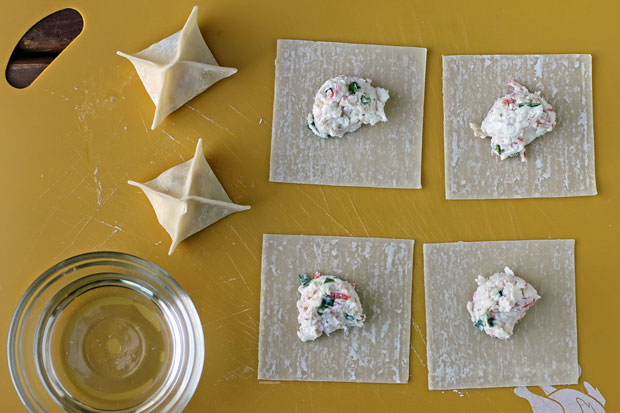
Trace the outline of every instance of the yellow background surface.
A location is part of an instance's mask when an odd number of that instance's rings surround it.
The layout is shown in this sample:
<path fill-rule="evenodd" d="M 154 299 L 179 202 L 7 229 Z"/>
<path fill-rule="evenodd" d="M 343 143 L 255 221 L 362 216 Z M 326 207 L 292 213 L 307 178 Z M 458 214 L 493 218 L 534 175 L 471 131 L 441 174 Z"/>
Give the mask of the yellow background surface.
<path fill-rule="evenodd" d="M 0 60 L 5 66 L 15 44 L 33 23 L 59 9 L 72 6 L 84 14 L 85 30 L 30 87 L 19 91 L 0 78 L 0 220 L 0 314 L 0 336 L 5 350 L 9 319 L 22 293 L 41 272 L 62 259 L 86 251 L 113 250 L 134 254 L 158 264 L 173 275 L 191 295 L 204 326 L 206 354 L 202 380 L 186 411 L 374 411 L 529 411 L 529 403 L 515 395 L 512 388 L 434 392 L 427 390 L 422 244 L 428 242 L 564 238 L 575 238 L 579 355 L 583 376 L 574 388 L 584 392 L 583 380 L 600 389 L 611 412 L 618 403 L 618 306 L 620 155 L 618 101 L 620 57 L 617 2 L 607 1 L 484 2 L 480 1 L 259 1 L 247 0 L 205 1 L 41 1 L 4 3 L 0 21 Z M 256 378 L 259 311 L 261 242 L 263 233 L 371 236 L 415 239 L 411 376 L 407 385 L 378 385 L 345 383 L 259 382 Z M 593 61 L 594 119 L 598 197 L 477 201 L 445 201 L 444 188 L 441 73 L 441 54 L 494 54 L 498 53 L 592 53 Z M 427 47 L 428 53 L 421 190 L 402 190 L 314 186 L 268 183 L 276 40 L 280 38 L 304 39 Z M 117 50 L 133 53 L 181 29 L 195 2 L 200 6 L 198 18 L 203 35 L 220 64 L 239 68 L 238 74 L 219 83 L 170 116 L 155 132 L 149 129 L 155 109 L 130 63 L 115 54 Z M 179 162 L 191 159 L 197 138 L 204 138 L 206 157 L 234 202 L 253 206 L 251 210 L 228 217 L 182 243 L 169 258 L 169 239 L 143 193 L 125 183 L 129 179 L 145 182 Z M 3 411 L 21 411 L 21 404 L 11 384 L 6 361 L 0 361 L 0 393 Z"/>

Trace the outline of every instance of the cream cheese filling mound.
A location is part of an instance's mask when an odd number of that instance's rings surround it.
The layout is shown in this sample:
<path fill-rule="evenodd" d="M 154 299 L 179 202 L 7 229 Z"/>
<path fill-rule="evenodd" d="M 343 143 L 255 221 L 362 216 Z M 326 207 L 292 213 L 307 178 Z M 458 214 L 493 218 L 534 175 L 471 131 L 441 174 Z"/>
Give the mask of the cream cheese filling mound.
<path fill-rule="evenodd" d="M 487 279 L 480 274 L 476 280 L 478 287 L 473 296 L 473 301 L 467 302 L 467 308 L 474 326 L 491 336 L 501 339 L 508 339 L 513 333 L 514 327 L 519 320 L 523 318 L 527 311 L 540 297 L 534 287 L 521 278 L 515 275 L 510 268 L 505 267 L 503 272 L 494 274 Z"/>
<path fill-rule="evenodd" d="M 322 275 L 318 272 L 312 277 L 307 274 L 300 274 L 299 277 L 302 284 L 297 290 L 302 294 L 297 302 L 299 329 L 297 334 L 301 341 L 315 340 L 324 333 L 328 335 L 334 331 L 341 329 L 346 330 L 350 327 L 363 327 L 365 316 L 359 298 L 355 290 L 355 285 L 332 275 Z"/>
<path fill-rule="evenodd" d="M 375 125 L 378 121 L 387 122 L 387 118 L 384 112 L 384 106 L 389 97 L 388 90 L 371 86 L 371 80 L 357 77 L 345 76 L 338 76 L 325 82 L 316 93 L 312 111 L 307 117 L 307 126 L 313 133 L 321 138 L 342 137 L 345 133 L 355 131 L 365 124 Z"/>
<path fill-rule="evenodd" d="M 512 80 L 506 84 L 514 88 L 513 92 L 496 100 L 480 126 L 473 123 L 469 123 L 475 135 L 482 138 L 491 137 L 491 146 L 494 153 L 500 156 L 501 160 L 520 155 L 522 161 L 526 161 L 526 146 L 537 138 L 554 129 L 556 125 L 556 114 L 551 105 L 540 95 L 540 91 L 535 93 L 530 93 L 527 88 Z"/>

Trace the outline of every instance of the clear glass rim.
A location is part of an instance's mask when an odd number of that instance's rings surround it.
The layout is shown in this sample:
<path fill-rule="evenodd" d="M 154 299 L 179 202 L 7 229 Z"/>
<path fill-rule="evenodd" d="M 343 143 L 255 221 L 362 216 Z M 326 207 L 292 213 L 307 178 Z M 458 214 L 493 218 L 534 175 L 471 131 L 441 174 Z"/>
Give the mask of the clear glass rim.
<path fill-rule="evenodd" d="M 187 293 L 176 280 L 160 267 L 142 258 L 130 254 L 110 251 L 84 253 L 63 260 L 46 270 L 30 284 L 19 301 L 13 314 L 9 328 L 7 348 L 8 365 L 11 378 L 19 397 L 26 408 L 32 412 L 47 411 L 46 407 L 42 405 L 33 392 L 28 379 L 29 374 L 25 369 L 24 357 L 29 355 L 30 346 L 21 346 L 24 332 L 23 323 L 32 317 L 31 310 L 43 291 L 48 288 L 58 279 L 70 273 L 72 267 L 76 267 L 81 263 L 90 262 L 103 265 L 128 264 L 134 266 L 134 270 L 144 274 L 142 267 L 148 270 L 148 276 L 153 278 L 159 287 L 164 289 L 174 297 L 174 301 L 181 315 L 180 320 L 188 336 L 183 338 L 190 344 L 190 354 L 181 354 L 182 358 L 189 357 L 184 362 L 190 366 L 179 382 L 174 394 L 169 397 L 164 406 L 148 405 L 149 409 L 158 408 L 181 410 L 186 406 L 194 393 L 200 379 L 204 362 L 204 338 L 200 319 L 193 303 Z M 48 392 L 48 396 L 62 406 L 55 395 Z M 133 409 L 122 409 L 120 410 L 105 410 L 109 412 L 135 411 Z M 81 411 L 101 411 L 96 409 L 85 410 Z M 42 380 L 41 376 L 36 379 Z"/>

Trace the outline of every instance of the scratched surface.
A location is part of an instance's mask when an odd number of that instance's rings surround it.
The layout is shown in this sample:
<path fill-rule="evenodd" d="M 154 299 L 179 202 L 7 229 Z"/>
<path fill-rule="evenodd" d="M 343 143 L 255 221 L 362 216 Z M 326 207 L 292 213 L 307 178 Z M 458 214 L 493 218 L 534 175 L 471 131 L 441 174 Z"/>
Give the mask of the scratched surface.
<path fill-rule="evenodd" d="M 536 3 L 536 12 L 519 19 L 518 28 L 507 30 L 506 23 L 522 15 L 523 2 L 492 4 L 483 0 L 457 1 L 392 0 L 383 3 L 316 0 L 307 13 L 308 3 L 297 0 L 270 2 L 243 0 L 199 2 L 198 24 L 219 64 L 240 70 L 233 76 L 218 83 L 169 116 L 156 131 L 148 130 L 155 108 L 131 65 L 114 53 L 118 50 L 140 50 L 180 29 L 195 1 L 109 0 L 105 2 L 73 2 L 85 18 L 85 30 L 28 89 L 15 90 L 0 76 L 0 194 L 0 263 L 0 337 L 6 338 L 11 314 L 24 290 L 40 273 L 63 258 L 93 250 L 118 250 L 142 256 L 169 271 L 191 295 L 202 322 L 206 341 L 205 369 L 187 412 L 256 412 L 290 411 L 309 412 L 350 409 L 359 411 L 524 412 L 531 406 L 510 388 L 429 391 L 427 377 L 425 305 L 421 244 L 442 242 L 532 239 L 576 239 L 575 264 L 580 384 L 569 388 L 585 392 L 584 380 L 600 390 L 610 407 L 620 403 L 620 395 L 615 390 L 620 355 L 617 351 L 619 316 L 615 299 L 601 299 L 617 288 L 620 188 L 616 179 L 620 175 L 617 103 L 620 31 L 614 30 L 620 5 L 610 0 L 593 1 L 586 10 L 582 0 Z M 410 340 L 410 375 L 408 383 L 398 385 L 257 380 L 262 235 L 274 233 L 415 239 Z M 477 201 L 445 200 L 443 163 L 442 55 L 520 54 L 575 53 L 592 54 L 597 196 L 590 197 Z M 269 183 L 274 82 L 277 39 L 289 38 L 365 44 L 427 47 L 428 51 L 424 104 L 421 189 L 409 190 Z M 159 224 L 146 197 L 125 182 L 129 179 L 143 182 L 192 157 L 197 139 L 203 137 L 206 158 L 231 199 L 252 209 L 227 217 L 187 239 L 168 257 L 169 236 Z M 28 4 L 6 1 L 0 14 L 0 61 L 7 63 L 14 45 L 35 20 L 68 5 L 60 0 L 34 0 Z M 23 412 L 4 361 L 0 360 L 0 391 L 4 411 Z M 354 20 L 334 24 L 333 16 L 356 16 Z M 528 391 L 544 396 L 543 390 L 529 386 Z"/>
<path fill-rule="evenodd" d="M 574 240 L 529 240 L 527 241 L 465 242 L 424 245 L 424 267 L 426 310 L 428 375 L 429 389 L 435 390 L 483 387 L 505 387 L 568 384 L 576 384 L 579 377 L 577 359 L 577 328 L 576 317 Z M 506 266 L 535 287 L 541 297 L 516 326 L 509 340 L 493 339 L 473 326 L 466 306 L 477 286 L 475 280 L 478 275 L 488 276 L 502 271 Z"/>
<path fill-rule="evenodd" d="M 421 188 L 422 121 L 423 117 L 426 58 L 426 49 L 413 47 L 402 47 L 288 40 L 278 40 L 277 46 L 270 176 L 271 181 L 292 183 L 395 188 Z M 367 125 L 341 138 L 319 139 L 306 127 L 307 115 L 311 112 L 316 91 L 326 80 L 340 75 L 358 76 L 372 79 L 373 86 L 388 89 L 390 96 L 385 108 L 388 121 L 371 126 Z"/>
<path fill-rule="evenodd" d="M 409 337 L 411 321 L 411 297 L 414 241 L 372 238 L 336 237 L 318 237 L 266 234 L 263 238 L 258 378 L 268 380 L 328 381 L 352 382 L 405 383 L 409 380 Z M 299 328 L 296 303 L 300 296 L 298 274 L 318 272 L 325 274 L 332 274 L 354 283 L 366 316 L 363 328 L 351 328 L 346 332 L 338 331 L 310 342 L 301 342 L 296 333 Z"/>
<path fill-rule="evenodd" d="M 592 59 L 590 55 L 489 55 L 485 56 L 443 56 L 444 131 L 446 194 L 447 199 L 477 199 L 579 196 L 596 195 L 592 91 Z M 469 123 L 480 124 L 496 99 L 512 91 L 504 84 L 512 80 L 519 82 L 533 93 L 540 91 L 542 95 L 553 107 L 557 114 L 557 127 L 552 131 L 538 138 L 527 147 L 528 162 L 522 162 L 518 157 L 502 160 L 492 152 L 489 139 L 481 139 L 474 136 Z"/>

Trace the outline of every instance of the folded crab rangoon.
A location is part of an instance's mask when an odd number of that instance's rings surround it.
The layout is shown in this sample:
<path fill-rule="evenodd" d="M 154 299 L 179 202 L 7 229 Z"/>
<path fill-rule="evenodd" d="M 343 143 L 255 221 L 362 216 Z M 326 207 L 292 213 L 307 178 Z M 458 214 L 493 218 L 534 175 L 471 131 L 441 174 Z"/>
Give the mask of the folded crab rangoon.
<path fill-rule="evenodd" d="M 197 23 L 198 6 L 195 6 L 182 30 L 164 39 L 133 55 L 118 51 L 117 54 L 128 59 L 134 66 L 149 95 L 156 106 L 156 110 L 151 128 L 155 129 L 167 116 L 220 80 L 236 73 L 237 69 L 219 66 L 203 38 Z"/>
<path fill-rule="evenodd" d="M 131 185 L 136 186 L 144 191 L 152 205 L 159 221 L 172 238 L 169 254 L 171 254 L 179 243 L 186 238 L 227 216 L 233 213 L 249 209 L 249 206 L 244 206 L 233 204 L 207 162 L 202 151 L 202 139 L 199 138 L 194 157 L 190 160 L 166 170 L 156 178 L 146 183 L 140 183 L 133 181 L 127 181 Z"/>

